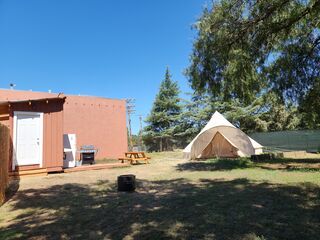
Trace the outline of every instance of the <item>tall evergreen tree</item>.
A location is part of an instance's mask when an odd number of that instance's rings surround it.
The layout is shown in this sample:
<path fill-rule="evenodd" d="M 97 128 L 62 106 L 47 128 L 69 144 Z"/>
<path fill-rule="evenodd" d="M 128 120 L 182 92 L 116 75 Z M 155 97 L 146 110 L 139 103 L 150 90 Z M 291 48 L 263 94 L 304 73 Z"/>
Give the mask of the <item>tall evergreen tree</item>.
<path fill-rule="evenodd" d="M 175 142 L 175 137 L 180 116 L 181 110 L 179 95 L 179 88 L 177 82 L 172 81 L 170 73 L 168 67 L 165 74 L 165 78 L 162 82 L 158 93 L 153 104 L 152 110 L 146 120 L 147 125 L 144 130 L 143 138 L 144 142 L 149 148 L 150 150 L 157 151 L 171 150 Z"/>
<path fill-rule="evenodd" d="M 192 87 L 198 95 L 209 94 L 215 99 L 215 105 L 220 105 L 220 111 L 236 122 L 244 129 L 248 131 L 266 131 L 292 129 L 298 127 L 300 120 L 305 128 L 320 127 L 320 113 L 314 100 L 320 84 L 320 26 L 320 0 L 292 0 L 271 0 L 267 1 L 249 0 L 218 0 L 205 10 L 199 20 L 195 25 L 198 35 L 194 43 L 191 59 L 191 63 L 186 72 Z M 308 122 L 300 115 L 307 116 Z"/>
<path fill-rule="evenodd" d="M 320 63 L 320 24 L 319 20 L 320 10 L 320 0 L 291 0 L 271 0 L 267 1 L 249 0 L 221 0 L 214 2 L 212 8 L 207 8 L 195 26 L 198 31 L 198 36 L 194 44 L 190 65 L 187 71 L 192 87 L 197 91 L 207 91 L 216 97 L 221 97 L 225 102 L 236 98 L 241 102 L 249 104 L 260 94 L 266 90 L 272 90 L 278 95 L 278 99 L 284 103 L 291 101 L 298 104 L 309 90 L 313 87 L 315 83 L 320 81 L 320 71 L 318 67 Z"/>
<path fill-rule="evenodd" d="M 183 100 L 183 110 L 180 117 L 179 122 L 176 133 L 177 140 L 179 141 L 179 147 L 184 148 L 201 130 L 206 124 L 211 117 L 211 116 L 214 111 L 213 107 L 214 107 L 212 98 L 207 94 L 199 95 L 195 93 L 191 95 L 191 100 Z"/>
<path fill-rule="evenodd" d="M 210 95 L 205 93 L 201 94 L 193 93 L 191 100 L 184 105 L 184 110 L 182 114 L 179 132 L 185 141 L 185 145 L 197 135 L 209 120 L 214 112 L 218 111 L 224 115 L 231 123 L 240 128 L 247 133 L 252 132 L 277 131 L 286 130 L 291 130 L 297 128 L 301 120 L 296 107 L 291 105 L 286 106 L 283 104 L 279 104 L 276 93 L 269 92 L 257 98 L 249 104 L 245 104 L 237 99 L 233 99 L 232 102 L 228 101 L 219 100 L 219 98 L 214 98 Z"/>

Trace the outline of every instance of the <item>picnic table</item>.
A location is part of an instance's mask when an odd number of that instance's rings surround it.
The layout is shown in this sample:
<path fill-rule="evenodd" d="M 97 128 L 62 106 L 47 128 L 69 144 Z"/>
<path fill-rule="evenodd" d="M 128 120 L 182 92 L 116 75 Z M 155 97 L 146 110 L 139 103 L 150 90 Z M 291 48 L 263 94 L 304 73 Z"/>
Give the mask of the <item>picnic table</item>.
<path fill-rule="evenodd" d="M 139 163 L 139 161 L 143 161 L 147 164 L 149 164 L 149 161 L 150 157 L 147 157 L 144 152 L 125 152 L 125 157 L 117 159 L 123 163 L 125 162 L 123 161 L 128 161 L 131 163 L 129 164 Z"/>

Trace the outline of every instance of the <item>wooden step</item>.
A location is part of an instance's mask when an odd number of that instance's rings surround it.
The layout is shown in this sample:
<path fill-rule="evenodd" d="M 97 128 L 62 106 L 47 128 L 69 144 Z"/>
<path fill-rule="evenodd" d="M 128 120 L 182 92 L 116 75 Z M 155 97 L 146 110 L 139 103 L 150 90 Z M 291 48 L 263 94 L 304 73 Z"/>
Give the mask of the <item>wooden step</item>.
<path fill-rule="evenodd" d="M 47 169 L 45 168 L 40 168 L 36 169 L 28 170 L 24 170 L 9 172 L 9 177 L 14 178 L 18 177 L 35 176 L 46 176 L 47 174 Z"/>
<path fill-rule="evenodd" d="M 31 170 L 40 169 L 40 164 L 32 164 L 34 165 L 29 165 L 17 166 L 15 167 L 15 171 L 20 172 L 18 171 L 22 171 Z"/>

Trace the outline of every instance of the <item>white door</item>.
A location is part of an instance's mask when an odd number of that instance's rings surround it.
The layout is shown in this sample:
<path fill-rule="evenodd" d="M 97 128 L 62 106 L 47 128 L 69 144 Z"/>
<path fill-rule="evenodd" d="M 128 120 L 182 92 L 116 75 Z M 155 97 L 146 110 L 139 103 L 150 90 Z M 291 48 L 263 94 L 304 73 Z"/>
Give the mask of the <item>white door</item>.
<path fill-rule="evenodd" d="M 15 165 L 27 165 L 40 164 L 40 168 L 42 165 L 42 144 L 43 122 L 43 113 L 25 112 L 14 112 L 15 135 L 14 133 L 15 139 L 15 149 L 14 147 L 15 152 L 14 157 L 15 155 Z"/>

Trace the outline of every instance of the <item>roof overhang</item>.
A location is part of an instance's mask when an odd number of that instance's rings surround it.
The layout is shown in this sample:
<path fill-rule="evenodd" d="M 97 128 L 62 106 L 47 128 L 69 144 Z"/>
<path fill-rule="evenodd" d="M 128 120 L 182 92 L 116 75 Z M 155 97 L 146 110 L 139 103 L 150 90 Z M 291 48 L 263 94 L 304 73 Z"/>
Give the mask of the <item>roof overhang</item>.
<path fill-rule="evenodd" d="M 67 97 L 62 94 L 60 96 L 60 94 L 56 97 L 48 98 L 32 99 L 16 100 L 4 101 L 0 101 L 0 106 L 9 106 L 10 108 L 10 105 L 18 103 L 29 103 L 29 105 L 32 105 L 32 103 L 40 102 L 44 102 L 48 103 L 52 101 L 63 100 L 64 102 L 66 98 Z"/>

